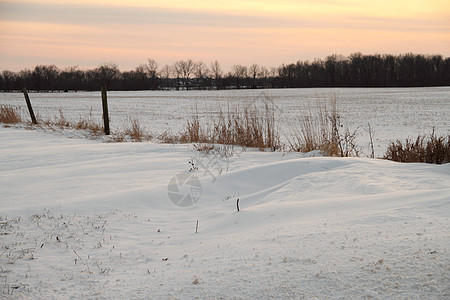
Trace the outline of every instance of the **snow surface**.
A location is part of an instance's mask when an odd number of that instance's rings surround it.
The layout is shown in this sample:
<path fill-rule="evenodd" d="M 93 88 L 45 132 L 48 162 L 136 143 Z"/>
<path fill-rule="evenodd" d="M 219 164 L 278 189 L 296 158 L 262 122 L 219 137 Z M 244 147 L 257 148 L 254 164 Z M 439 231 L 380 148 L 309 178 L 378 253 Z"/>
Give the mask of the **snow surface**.
<path fill-rule="evenodd" d="M 52 132 L 0 126 L 0 298 L 13 299 L 336 299 L 448 299 L 450 295 L 450 165 L 404 164 L 376 159 L 315 157 L 317 153 L 307 154 L 234 150 L 234 157 L 203 156 L 189 145 L 174 145 L 147 143 L 107 143 L 77 138 L 68 131 L 61 136 Z M 178 207 L 169 199 L 170 181 L 179 174 L 195 175 L 201 183 L 201 197 L 190 207 Z M 182 185 L 178 193 L 187 195 L 193 191 Z M 236 200 L 241 208 L 237 213 Z"/>

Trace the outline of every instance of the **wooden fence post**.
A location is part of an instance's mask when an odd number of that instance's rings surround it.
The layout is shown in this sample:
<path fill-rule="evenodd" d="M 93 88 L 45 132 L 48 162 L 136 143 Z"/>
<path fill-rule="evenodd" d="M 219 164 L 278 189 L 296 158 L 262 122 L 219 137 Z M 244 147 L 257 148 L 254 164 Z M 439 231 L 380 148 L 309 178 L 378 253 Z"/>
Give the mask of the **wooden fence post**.
<path fill-rule="evenodd" d="M 31 103 L 26 87 L 22 87 L 24 88 L 22 89 L 25 99 L 29 112 L 31 119 L 33 124 L 37 124 L 37 121 L 35 117 Z"/>
<path fill-rule="evenodd" d="M 103 111 L 104 127 L 104 131 L 106 135 L 110 135 L 109 118 L 108 112 L 107 97 L 107 92 L 106 87 L 104 84 L 101 88 L 102 100 Z"/>

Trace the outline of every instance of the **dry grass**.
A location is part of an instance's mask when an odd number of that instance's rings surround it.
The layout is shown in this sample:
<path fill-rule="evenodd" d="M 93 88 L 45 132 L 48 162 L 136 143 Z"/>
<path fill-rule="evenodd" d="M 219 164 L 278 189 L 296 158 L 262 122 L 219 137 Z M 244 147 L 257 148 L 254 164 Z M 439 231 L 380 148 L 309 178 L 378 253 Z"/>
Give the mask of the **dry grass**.
<path fill-rule="evenodd" d="M 291 127 L 290 133 L 286 137 L 287 145 L 280 142 L 274 108 L 270 101 L 266 101 L 262 107 L 255 104 L 245 105 L 239 104 L 227 105 L 225 110 L 219 106 L 215 113 L 211 112 L 205 117 L 200 118 L 198 112 L 194 114 L 187 120 L 185 130 L 178 134 L 174 134 L 169 130 L 157 136 L 158 140 L 164 143 L 193 143 L 196 149 L 206 155 L 214 155 L 226 157 L 234 155 L 235 146 L 240 146 L 243 151 L 247 148 L 258 148 L 262 150 L 283 150 L 288 146 L 291 151 L 306 153 L 315 150 L 320 150 L 324 155 L 346 157 L 359 155 L 356 143 L 356 132 L 351 132 L 341 124 L 341 118 L 337 111 L 336 99 L 332 99 L 330 104 L 318 102 L 315 109 L 307 108 L 308 113 L 299 117 Z M 423 162 L 441 164 L 450 162 L 450 135 L 446 137 L 437 137 L 433 132 L 428 138 L 420 136 L 415 140 L 406 139 L 405 144 L 398 140 L 389 146 L 383 158 L 401 162 Z M 86 131 L 90 132 L 90 137 L 97 138 L 103 135 L 103 127 L 100 122 L 95 122 L 92 117 L 92 107 L 88 115 L 74 122 L 67 119 L 60 108 L 58 118 L 44 120 L 40 119 L 38 126 L 53 130 L 57 127 Z M 130 127 L 124 126 L 122 131 L 112 132 L 109 142 L 125 142 L 129 141 L 140 142 L 152 139 L 152 135 L 146 132 L 140 125 L 138 120 L 129 118 Z M 0 105 L 0 123 L 12 124 L 17 123 L 23 123 L 19 108 L 8 105 Z M 369 132 L 372 142 L 372 132 L 369 123 Z M 372 157 L 374 156 L 372 143 Z"/>
<path fill-rule="evenodd" d="M 425 158 L 426 163 L 430 163 L 441 164 L 450 162 L 450 134 L 446 137 L 435 137 L 434 130 L 427 144 L 426 151 L 426 160 Z"/>
<path fill-rule="evenodd" d="M 116 143 L 120 143 L 127 142 L 127 139 L 124 133 L 122 132 L 117 132 L 119 133 L 114 133 L 110 135 L 110 140 L 108 142 Z"/>
<path fill-rule="evenodd" d="M 92 134 L 96 135 L 100 135 L 103 131 L 103 128 L 99 122 L 95 122 L 92 117 L 92 108 L 91 106 L 88 116 L 84 117 L 84 118 L 80 116 L 79 120 L 77 122 L 72 124 L 72 127 L 77 130 L 89 130 Z"/>
<path fill-rule="evenodd" d="M 401 162 L 425 162 L 425 148 L 423 144 L 425 138 L 419 135 L 415 141 L 415 142 L 407 138 L 404 144 L 398 139 L 395 143 L 393 142 L 389 145 L 385 156 L 383 157 L 386 159 Z"/>
<path fill-rule="evenodd" d="M 394 143 L 393 141 L 388 147 L 384 159 L 407 163 L 414 162 L 430 163 L 441 164 L 450 162 L 450 135 L 446 137 L 437 137 L 433 131 L 429 138 L 419 135 L 415 141 L 408 139 L 403 143 L 398 140 Z"/>
<path fill-rule="evenodd" d="M 264 106 L 250 105 L 228 105 L 225 111 L 220 106 L 216 114 L 211 113 L 202 120 L 196 112 L 187 122 L 185 130 L 177 136 L 165 134 L 159 138 L 165 142 L 197 143 L 202 145 L 200 151 L 205 152 L 211 151 L 216 144 L 257 148 L 264 150 L 269 149 L 273 151 L 284 149 L 285 145 L 280 142 L 279 132 L 275 117 L 275 110 L 270 101 L 265 101 Z M 324 155 L 346 157 L 359 155 L 356 143 L 356 131 L 352 133 L 348 129 L 344 130 L 341 120 L 336 108 L 336 99 L 331 99 L 331 110 L 325 103 L 318 103 L 315 110 L 309 109 L 309 114 L 298 118 L 287 137 L 287 143 L 291 151 L 304 153 L 319 149 Z"/>
<path fill-rule="evenodd" d="M 160 142 L 170 144 L 174 144 L 179 142 L 181 137 L 174 134 L 169 130 L 165 130 L 164 132 L 157 136 L 157 138 Z"/>
<path fill-rule="evenodd" d="M 347 157 L 360 155 L 356 143 L 356 132 L 350 132 L 348 128 L 342 133 L 344 127 L 341 123 L 341 118 L 337 111 L 336 105 L 337 101 L 334 97 L 330 103 L 331 108 L 324 102 L 318 102 L 314 110 L 310 108 L 306 110 L 309 114 L 298 117 L 295 124 L 291 126 L 290 133 L 287 139 L 290 147 L 291 151 L 305 153 L 316 150 L 320 150 L 325 156 L 334 156 Z"/>
<path fill-rule="evenodd" d="M 205 129 L 201 129 L 198 114 L 194 115 L 193 115 L 191 119 L 187 120 L 185 132 L 180 133 L 179 139 L 181 143 L 188 143 L 199 142 L 203 143 L 208 141 L 207 134 L 204 133 Z"/>
<path fill-rule="evenodd" d="M 99 124 L 101 123 L 97 123 L 91 120 L 87 120 L 83 119 L 80 118 L 78 122 L 77 122 L 72 125 L 74 129 L 79 130 L 89 130 L 92 134 L 96 135 L 100 135 L 103 131 L 103 127 Z"/>
<path fill-rule="evenodd" d="M 61 129 L 64 128 L 69 128 L 73 127 L 71 123 L 68 121 L 64 115 L 63 111 L 60 107 L 59 112 L 59 118 L 55 118 L 51 125 L 54 125 L 60 127 Z"/>
<path fill-rule="evenodd" d="M 318 104 L 314 112 L 310 107 L 308 111 L 308 115 L 298 117 L 295 124 L 291 129 L 291 133 L 288 139 L 289 144 L 292 151 L 305 153 L 316 150 L 320 150 L 324 152 L 328 155 L 337 155 L 338 151 L 337 143 L 333 139 L 332 131 L 334 127 L 330 122 L 329 114 L 327 110 L 327 106 Z"/>
<path fill-rule="evenodd" d="M 52 130 L 61 129 L 59 130 L 72 129 L 89 132 L 90 137 L 96 138 L 102 136 L 103 132 L 103 127 L 101 123 L 93 120 L 92 113 L 92 107 L 86 116 L 82 117 L 81 114 L 77 121 L 73 121 L 65 117 L 63 110 L 60 108 L 58 117 L 42 119 L 37 116 L 39 120 L 39 127 Z M 150 140 L 153 136 L 141 128 L 138 120 L 129 118 L 130 126 L 126 128 L 125 124 L 122 131 L 113 132 L 111 136 L 111 142 L 124 142 L 129 141 L 140 142 Z M 15 123 L 23 123 L 19 108 L 8 105 L 0 105 L 0 123 L 12 124 Z"/>
<path fill-rule="evenodd" d="M 4 104 L 0 105 L 0 123 L 12 124 L 21 123 L 22 121 L 21 117 L 20 110 L 18 107 L 14 107 L 9 105 L 2 105 Z"/>
<path fill-rule="evenodd" d="M 211 113 L 208 122 L 201 122 L 197 112 L 187 121 L 185 131 L 181 132 L 178 138 L 179 142 L 190 143 L 196 143 L 217 144 L 239 146 L 254 148 L 276 150 L 280 148 L 280 142 L 273 109 L 267 103 L 263 108 L 253 105 L 248 105 L 244 106 L 236 105 L 231 108 L 229 104 L 226 112 L 219 106 L 219 113 L 215 115 Z"/>
<path fill-rule="evenodd" d="M 199 144 L 195 144 L 193 145 L 195 150 L 199 151 L 201 153 L 205 156 L 221 157 L 222 158 L 233 157 L 235 154 L 235 146 L 231 145 L 221 145 L 207 144 L 201 143 Z M 244 152 L 246 148 L 242 147 L 238 150 L 241 152 Z"/>
<path fill-rule="evenodd" d="M 132 141 L 137 142 L 141 142 L 149 140 L 152 138 L 152 135 L 145 132 L 140 125 L 139 121 L 137 119 L 133 119 L 129 119 L 131 126 L 131 127 L 125 129 L 124 132 L 125 135 L 131 138 Z"/>
<path fill-rule="evenodd" d="M 95 122 L 92 117 L 92 107 L 88 115 L 84 117 L 80 116 L 78 121 L 73 121 L 66 118 L 64 114 L 62 109 L 59 109 L 59 117 L 54 117 L 53 119 L 49 118 L 44 120 L 40 119 L 39 124 L 49 129 L 55 130 L 55 126 L 56 127 L 62 130 L 65 129 L 72 129 L 85 131 L 89 132 L 90 136 L 100 136 L 103 131 L 103 128 L 99 122 Z"/>

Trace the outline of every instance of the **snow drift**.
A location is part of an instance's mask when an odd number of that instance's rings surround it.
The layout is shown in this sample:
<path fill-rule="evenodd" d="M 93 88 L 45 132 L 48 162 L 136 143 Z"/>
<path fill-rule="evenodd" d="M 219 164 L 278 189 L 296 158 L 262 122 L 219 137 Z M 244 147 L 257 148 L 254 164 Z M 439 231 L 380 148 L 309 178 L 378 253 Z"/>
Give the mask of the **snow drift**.
<path fill-rule="evenodd" d="M 450 297 L 450 239 L 450 165 L 401 164 L 388 161 L 358 158 L 307 157 L 297 153 L 236 152 L 235 157 L 204 157 L 187 145 L 165 145 L 149 143 L 111 144 L 79 139 L 70 139 L 37 130 L 31 131 L 20 128 L 0 128 L 0 287 L 1 297 L 20 298 L 131 298 L 135 299 L 158 298 L 190 299 L 195 298 L 258 298 L 415 298 L 442 299 Z M 183 171 L 196 176 L 201 184 L 201 194 L 193 206 L 177 207 L 168 196 L 168 183 Z M 191 193 L 190 187 L 180 185 L 179 193 Z M 189 173 L 192 159 L 196 168 Z M 239 198 L 240 211 L 235 210 Z"/>

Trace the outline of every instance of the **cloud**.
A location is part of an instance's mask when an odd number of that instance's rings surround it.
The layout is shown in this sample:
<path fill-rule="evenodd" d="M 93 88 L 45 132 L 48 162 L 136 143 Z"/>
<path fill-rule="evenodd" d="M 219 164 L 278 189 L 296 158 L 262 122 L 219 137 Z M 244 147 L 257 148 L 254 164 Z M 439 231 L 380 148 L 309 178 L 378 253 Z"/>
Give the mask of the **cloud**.
<path fill-rule="evenodd" d="M 283 16 L 276 13 L 272 16 L 264 15 L 256 15 L 250 11 L 235 13 L 229 11 L 222 13 L 200 10 L 170 8 L 109 6 L 96 4 L 56 3 L 32 3 L 17 1 L 3 1 L 1 19 L 5 21 L 40 22 L 58 24 L 63 24 L 101 26 L 142 26 L 142 30 L 151 30 L 152 26 L 163 25 L 169 25 L 209 27 L 246 28 L 273 28 L 277 29 L 286 28 L 354 28 L 376 30 L 416 31 L 446 31 L 450 30 L 450 24 L 431 19 L 394 18 L 362 16 L 358 14 L 350 13 L 344 15 L 324 12 L 320 14 L 310 15 L 305 15 L 300 12 L 297 16 Z"/>
<path fill-rule="evenodd" d="M 163 64 L 187 57 L 198 60 L 218 60 L 226 65 L 258 63 L 273 66 L 280 63 L 325 56 L 333 53 L 346 54 L 359 51 L 367 53 L 431 52 L 449 55 L 448 43 L 450 39 L 450 22 L 429 13 L 420 14 L 408 13 L 395 17 L 391 9 L 388 14 L 381 9 L 375 13 L 368 9 L 365 2 L 344 0 L 314 1 L 275 0 L 183 1 L 132 1 L 121 5 L 111 0 L 114 5 L 93 1 L 51 0 L 0 0 L 0 70 L 5 67 L 16 69 L 23 66 L 40 63 L 95 65 L 105 60 L 112 60 L 129 69 L 152 56 Z M 368 1 L 375 8 L 375 1 Z"/>

